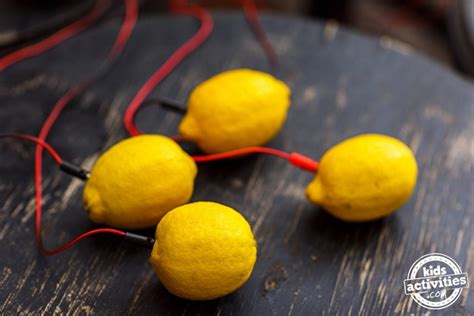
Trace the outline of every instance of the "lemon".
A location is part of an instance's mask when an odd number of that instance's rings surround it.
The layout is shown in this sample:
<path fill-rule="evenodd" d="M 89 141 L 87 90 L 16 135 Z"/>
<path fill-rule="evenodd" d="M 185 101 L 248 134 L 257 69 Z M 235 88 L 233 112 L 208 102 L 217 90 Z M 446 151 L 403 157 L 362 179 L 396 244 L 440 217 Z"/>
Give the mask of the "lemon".
<path fill-rule="evenodd" d="M 348 221 L 364 221 L 377 219 L 389 215 L 405 203 L 411 195 L 416 184 L 417 172 L 417 163 L 410 149 L 402 142 L 392 137 L 376 134 L 365 134 L 348 139 L 333 147 L 322 157 L 319 170 L 315 178 L 306 189 L 306 195 L 311 201 L 321 206 L 331 214 L 340 219 Z"/>
<path fill-rule="evenodd" d="M 256 244 L 249 224 L 240 214 L 231 208 L 217 203 L 209 202 L 197 202 L 178 207 L 166 214 L 157 227 L 156 239 L 150 260 L 162 283 L 170 292 L 179 297 L 194 300 L 208 300 L 224 296 L 238 289 L 251 275 L 256 259 Z"/>
<path fill-rule="evenodd" d="M 137 229 L 155 226 L 165 213 L 178 206 L 187 203 L 192 195 L 195 176 L 198 171 L 192 158 L 183 151 L 179 145 L 169 138 L 157 135 L 143 135 L 126 139 L 113 146 L 100 157 L 91 171 L 90 176 L 85 186 L 83 198 L 91 220 L 97 223 L 129 229 Z"/>
<path fill-rule="evenodd" d="M 188 101 L 187 112 L 179 127 L 179 134 L 184 139 L 195 143 L 206 153 L 216 153 L 264 144 L 273 138 L 281 128 L 286 118 L 288 109 L 290 105 L 290 90 L 286 84 L 270 75 L 262 72 L 245 69 L 238 69 L 221 73 L 199 84 L 192 92 Z"/>

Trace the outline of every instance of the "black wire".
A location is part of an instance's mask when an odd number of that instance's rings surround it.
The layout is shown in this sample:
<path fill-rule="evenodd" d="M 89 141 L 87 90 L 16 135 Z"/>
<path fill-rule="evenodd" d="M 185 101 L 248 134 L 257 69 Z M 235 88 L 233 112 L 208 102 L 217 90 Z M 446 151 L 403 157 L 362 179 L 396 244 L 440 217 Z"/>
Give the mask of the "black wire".
<path fill-rule="evenodd" d="M 183 104 L 178 102 L 178 101 L 167 98 L 164 98 L 160 97 L 158 98 L 148 99 L 143 102 L 141 107 L 140 108 L 146 107 L 152 105 L 158 105 L 167 110 L 180 114 L 185 114 L 186 112 L 186 108 Z"/>
<path fill-rule="evenodd" d="M 148 100 L 143 101 L 135 114 L 133 121 L 134 119 L 135 121 L 137 117 L 140 112 L 145 108 L 151 105 L 158 105 L 164 109 L 167 110 L 171 111 L 180 115 L 184 115 L 186 113 L 186 109 L 185 106 L 177 101 L 167 98 L 163 98 L 159 97 L 161 98 L 146 99 Z"/>

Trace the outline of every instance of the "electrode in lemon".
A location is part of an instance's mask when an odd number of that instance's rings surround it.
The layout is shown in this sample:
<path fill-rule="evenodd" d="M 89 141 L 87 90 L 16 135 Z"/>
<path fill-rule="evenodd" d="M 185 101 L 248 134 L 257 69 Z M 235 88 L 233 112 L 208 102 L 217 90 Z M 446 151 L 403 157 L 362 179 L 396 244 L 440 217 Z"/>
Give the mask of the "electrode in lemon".
<path fill-rule="evenodd" d="M 255 146 L 260 146 L 271 140 L 280 130 L 286 119 L 290 103 L 290 89 L 285 83 L 264 72 L 246 69 L 237 69 L 221 73 L 199 84 L 192 92 L 188 101 L 187 112 L 179 127 L 179 133 L 182 139 L 196 143 L 199 148 L 207 153 L 215 153 Z"/>
<path fill-rule="evenodd" d="M 150 261 L 162 284 L 173 294 L 179 297 L 192 300 L 209 300 L 224 296 L 238 289 L 249 279 L 255 263 L 257 250 L 255 240 L 249 224 L 241 214 L 229 207 L 213 202 L 197 202 L 181 206 L 167 213 L 159 223 L 156 232 L 156 240 L 151 254 Z"/>
<path fill-rule="evenodd" d="M 331 148 L 321 159 L 319 169 L 314 179 L 306 189 L 306 194 L 309 200 L 322 207 L 333 216 L 342 220 L 355 222 L 373 220 L 389 215 L 406 203 L 414 191 L 417 178 L 417 165 L 416 160 L 410 148 L 398 139 L 388 136 L 377 134 L 364 134 L 346 140 Z"/>
<path fill-rule="evenodd" d="M 157 135 L 143 135 L 126 139 L 116 144 L 106 151 L 96 162 L 85 186 L 83 198 L 91 220 L 100 224 L 129 229 L 141 229 L 155 226 L 164 215 L 169 211 L 188 202 L 192 195 L 197 168 L 191 157 L 174 141 L 168 137 Z"/>

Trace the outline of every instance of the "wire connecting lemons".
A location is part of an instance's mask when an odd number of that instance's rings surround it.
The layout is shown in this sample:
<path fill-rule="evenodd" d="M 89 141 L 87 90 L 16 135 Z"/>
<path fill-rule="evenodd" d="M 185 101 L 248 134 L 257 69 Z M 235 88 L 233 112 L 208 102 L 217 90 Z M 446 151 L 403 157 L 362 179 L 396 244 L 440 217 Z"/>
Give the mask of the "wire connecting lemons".
<path fill-rule="evenodd" d="M 165 213 L 180 205 L 187 203 L 192 195 L 197 168 L 192 158 L 183 151 L 179 145 L 169 138 L 158 135 L 145 135 L 129 138 L 118 143 L 105 152 L 98 160 L 92 170 L 84 190 L 84 202 L 89 214 L 90 219 L 95 222 L 121 228 L 136 229 L 151 227 L 156 225 Z"/>
<path fill-rule="evenodd" d="M 193 300 L 208 300 L 224 296 L 238 289 L 251 275 L 256 259 L 256 244 L 249 224 L 240 214 L 231 208 L 217 203 L 209 202 L 197 202 L 178 207 L 166 214 L 157 227 L 156 238 L 150 261 L 162 284 L 173 294 L 180 297 Z"/>
<path fill-rule="evenodd" d="M 272 139 L 278 132 L 286 119 L 288 109 L 290 105 L 290 90 L 286 84 L 265 73 L 246 69 L 238 69 L 224 72 L 213 77 L 198 85 L 192 92 L 189 98 L 186 114 L 179 127 L 179 134 L 185 140 L 195 142 L 205 153 L 216 153 L 248 147 L 261 145 Z"/>
<path fill-rule="evenodd" d="M 306 189 L 306 195 L 311 201 L 321 206 L 331 214 L 340 219 L 348 221 L 364 221 L 377 219 L 389 215 L 405 203 L 411 195 L 416 184 L 417 172 L 417 163 L 410 149 L 402 142 L 389 136 L 374 134 L 365 134 L 348 139 L 333 147 L 322 157 L 319 170 L 315 178 Z"/>

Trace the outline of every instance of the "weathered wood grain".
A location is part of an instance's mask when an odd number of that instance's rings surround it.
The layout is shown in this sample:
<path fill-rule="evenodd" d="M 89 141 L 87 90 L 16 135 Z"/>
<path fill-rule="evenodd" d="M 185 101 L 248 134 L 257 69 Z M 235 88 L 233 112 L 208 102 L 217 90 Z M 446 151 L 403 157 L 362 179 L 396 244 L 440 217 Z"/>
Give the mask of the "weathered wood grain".
<path fill-rule="evenodd" d="M 33 224 L 33 151 L 31 146 L 14 142 L 0 144 L 0 314 L 127 314 L 304 315 L 308 314 L 353 315 L 423 314 L 427 312 L 403 294 L 403 281 L 411 264 L 420 256 L 435 251 L 452 256 L 474 278 L 474 85 L 392 41 L 369 38 L 331 24 L 316 23 L 294 18 L 265 16 L 263 22 L 282 62 L 281 76 L 292 88 L 293 104 L 283 131 L 270 145 L 274 147 L 320 157 L 328 148 L 347 137 L 366 132 L 386 133 L 402 139 L 415 151 L 420 168 L 419 181 L 413 199 L 394 215 L 386 219 L 366 224 L 346 224 L 332 218 L 306 200 L 303 193 L 312 176 L 271 157 L 255 156 L 237 160 L 201 165 L 193 200 L 210 200 L 227 204 L 241 211 L 251 223 L 258 242 L 258 259 L 252 278 L 234 294 L 210 302 L 191 302 L 171 296 L 160 284 L 148 262 L 149 251 L 120 241 L 114 236 L 103 236 L 83 241 L 71 250 L 52 258 L 44 258 L 35 250 Z M 65 158 L 89 167 L 105 148 L 126 136 L 121 120 L 125 106 L 141 84 L 196 27 L 196 21 L 185 17 L 155 16 L 140 23 L 123 58 L 109 76 L 69 107 L 52 131 L 50 141 Z M 78 37 L 41 56 L 18 65 L 0 74 L 0 131 L 18 131 L 35 134 L 54 103 L 67 87 L 84 79 L 101 63 L 117 29 L 117 24 L 109 24 Z M 211 75 L 230 68 L 244 67 L 267 70 L 266 60 L 240 14 L 215 14 L 216 29 L 209 41 L 156 89 L 154 96 L 167 96 L 183 101 L 194 86 Z M 92 227 L 81 205 L 82 183 L 58 172 L 51 159 L 46 158 L 44 185 L 45 198 L 44 231 L 46 244 L 57 245 Z M 150 133 L 175 134 L 180 117 L 149 107 L 139 115 L 139 128 Z M 472 286 L 447 313 L 452 314 L 474 314 L 474 292 Z"/>

